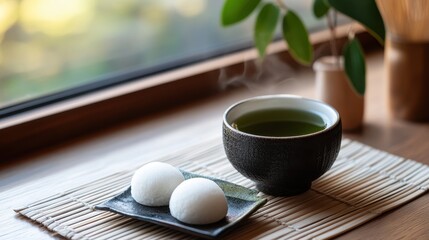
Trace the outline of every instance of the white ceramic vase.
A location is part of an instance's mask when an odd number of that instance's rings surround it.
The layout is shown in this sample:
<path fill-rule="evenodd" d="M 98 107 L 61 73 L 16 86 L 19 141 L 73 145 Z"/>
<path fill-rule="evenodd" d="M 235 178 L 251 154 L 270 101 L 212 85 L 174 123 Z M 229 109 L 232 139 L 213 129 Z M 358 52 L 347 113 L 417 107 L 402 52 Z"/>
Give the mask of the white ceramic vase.
<path fill-rule="evenodd" d="M 327 103 L 335 108 L 339 112 L 342 122 L 343 130 L 350 131 L 358 129 L 362 127 L 364 111 L 364 97 L 356 92 L 353 88 L 347 77 L 343 68 L 342 60 L 339 61 L 332 56 L 327 56 L 319 59 L 314 63 L 313 68 L 315 70 L 316 78 L 316 94 L 317 98 Z"/>

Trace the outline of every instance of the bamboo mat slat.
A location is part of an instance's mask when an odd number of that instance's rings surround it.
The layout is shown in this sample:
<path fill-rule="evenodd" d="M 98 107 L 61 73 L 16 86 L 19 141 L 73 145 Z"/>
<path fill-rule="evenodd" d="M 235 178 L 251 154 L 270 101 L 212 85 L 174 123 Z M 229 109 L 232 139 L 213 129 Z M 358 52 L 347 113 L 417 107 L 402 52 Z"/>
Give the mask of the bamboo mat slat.
<path fill-rule="evenodd" d="M 298 196 L 285 198 L 262 195 L 268 199 L 267 203 L 236 229 L 221 238 L 227 239 L 328 239 L 334 237 L 362 224 L 383 213 L 408 202 L 426 192 L 429 185 L 429 167 L 423 164 L 396 156 L 347 139 L 343 139 L 340 153 L 333 167 L 323 176 L 314 182 L 311 190 Z M 126 189 L 136 168 L 148 161 L 164 161 L 185 170 L 215 177 L 251 188 L 255 188 L 253 183 L 238 173 L 226 159 L 220 139 L 218 137 L 185 148 L 179 151 L 171 152 L 153 159 L 144 159 L 138 164 L 121 171 L 109 174 L 97 180 L 29 204 L 27 206 L 15 209 L 16 212 L 41 224 L 55 233 L 70 239 L 193 239 L 188 235 L 149 223 L 139 221 L 108 212 L 94 210 L 94 206 L 111 198 Z"/>

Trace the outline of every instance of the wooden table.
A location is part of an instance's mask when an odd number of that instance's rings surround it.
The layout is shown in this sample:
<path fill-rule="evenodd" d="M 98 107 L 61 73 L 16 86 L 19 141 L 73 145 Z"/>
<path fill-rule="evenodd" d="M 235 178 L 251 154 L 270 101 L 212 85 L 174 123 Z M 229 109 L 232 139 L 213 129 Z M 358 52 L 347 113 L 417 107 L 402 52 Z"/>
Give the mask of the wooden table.
<path fill-rule="evenodd" d="M 314 74 L 310 71 L 303 71 L 293 78 L 251 90 L 237 90 L 228 92 L 175 109 L 127 122 L 99 133 L 83 137 L 43 151 L 21 160 L 0 165 L 0 239 L 40 239 L 59 238 L 43 228 L 15 214 L 13 208 L 70 188 L 79 184 L 74 178 L 77 175 L 112 171 L 120 167 L 136 154 L 160 154 L 173 143 L 181 142 L 170 138 L 172 132 L 178 131 L 207 122 L 219 122 L 219 131 L 223 111 L 232 103 L 244 98 L 264 94 L 285 93 L 296 94 L 308 97 L 314 97 Z M 360 141 L 366 144 L 429 165 L 429 124 L 405 122 L 391 118 L 387 110 L 386 95 L 386 83 L 383 78 L 382 53 L 375 53 L 368 56 L 367 64 L 369 68 L 365 110 L 365 126 L 360 132 L 345 133 L 345 137 Z M 401 207 L 381 216 L 341 236 L 340 239 L 429 239 L 429 197 L 427 194 Z M 217 131 L 216 127 L 210 131 Z"/>

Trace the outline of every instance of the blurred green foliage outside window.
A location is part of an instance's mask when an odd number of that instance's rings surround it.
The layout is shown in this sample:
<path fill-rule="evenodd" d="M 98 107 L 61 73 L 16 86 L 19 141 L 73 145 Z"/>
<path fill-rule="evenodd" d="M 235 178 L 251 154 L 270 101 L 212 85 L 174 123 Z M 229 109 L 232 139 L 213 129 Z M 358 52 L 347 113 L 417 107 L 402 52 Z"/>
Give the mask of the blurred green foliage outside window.
<path fill-rule="evenodd" d="M 111 75 L 139 69 L 147 69 L 167 63 L 197 56 L 213 56 L 213 53 L 251 42 L 253 31 L 253 17 L 243 24 L 228 28 L 222 28 L 219 23 L 219 13 L 224 1 L 202 0 L 33 0 L 0 0 L 0 108 L 68 89 L 102 79 Z M 311 8 L 312 0 L 290 0 L 289 5 L 302 14 L 307 25 L 311 28 L 323 25 L 312 17 Z"/>

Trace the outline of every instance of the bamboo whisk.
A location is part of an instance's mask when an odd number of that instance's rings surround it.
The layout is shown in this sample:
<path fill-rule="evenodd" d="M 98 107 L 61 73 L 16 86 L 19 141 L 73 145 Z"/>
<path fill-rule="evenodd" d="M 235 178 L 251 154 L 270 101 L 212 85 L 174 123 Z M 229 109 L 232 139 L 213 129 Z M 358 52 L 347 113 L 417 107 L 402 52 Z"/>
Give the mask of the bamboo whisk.
<path fill-rule="evenodd" d="M 400 38 L 404 40 L 415 41 L 429 41 L 429 0 L 376 0 L 376 2 L 380 11 L 388 31 L 392 36 Z"/>

